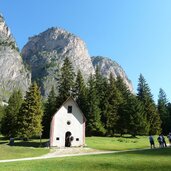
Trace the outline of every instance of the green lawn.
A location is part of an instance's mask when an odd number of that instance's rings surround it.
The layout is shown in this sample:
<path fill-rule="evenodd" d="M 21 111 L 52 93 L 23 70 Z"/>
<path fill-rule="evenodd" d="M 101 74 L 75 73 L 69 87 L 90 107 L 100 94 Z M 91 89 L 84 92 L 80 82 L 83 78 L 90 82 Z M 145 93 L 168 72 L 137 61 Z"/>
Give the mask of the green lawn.
<path fill-rule="evenodd" d="M 101 150 L 110 150 L 119 151 L 123 150 L 136 149 L 145 148 L 149 147 L 149 144 L 148 137 L 144 136 L 139 137 L 135 138 L 131 138 L 127 136 L 127 137 L 120 138 L 122 137 L 88 137 L 86 138 L 86 142 L 87 146 L 93 148 Z M 14 146 L 9 146 L 7 140 L 3 140 L 2 136 L 0 139 L 0 160 L 7 159 L 13 159 L 29 157 L 34 157 L 43 155 L 48 153 L 50 150 L 46 148 L 40 148 L 40 140 L 32 140 L 27 142 L 19 141 L 15 141 Z M 42 140 L 42 144 L 43 144 L 48 140 L 46 139 L 47 140 Z M 155 139 L 156 141 L 156 136 Z"/>
<path fill-rule="evenodd" d="M 126 152 L 114 154 L 96 155 L 88 156 L 70 157 L 50 159 L 43 160 L 29 161 L 16 162 L 8 163 L 1 163 L 0 166 L 0 170 L 7 171 L 62 171 L 153 171 L 151 170 L 160 171 L 170 171 L 171 169 L 171 148 L 164 148 L 162 149 L 148 150 L 132 152 Z"/>
<path fill-rule="evenodd" d="M 86 138 L 86 142 L 87 146 L 93 148 L 101 150 L 114 150 L 118 151 L 132 149 L 136 149 L 145 148 L 149 147 L 149 141 L 147 136 L 138 136 L 135 138 L 130 138 L 130 136 L 125 137 L 92 137 L 88 137 Z M 157 137 L 154 137 L 154 139 L 157 139 Z M 157 141 L 156 142 L 157 144 Z"/>
<path fill-rule="evenodd" d="M 7 159 L 13 159 L 29 157 L 33 157 L 40 156 L 49 152 L 49 149 L 45 148 L 40 148 L 40 141 L 38 140 L 32 140 L 27 142 L 19 141 L 15 141 L 15 142 L 14 146 L 10 146 L 8 145 L 9 141 L 5 140 L 4 141 L 1 137 L 0 144 L 0 160 Z M 46 141 L 44 140 L 42 143 L 43 143 Z"/>
<path fill-rule="evenodd" d="M 5 140 L 1 137 L 0 142 L 0 154 L 4 154 L 2 155 L 0 155 L 0 160 L 5 159 L 23 158 L 27 157 L 31 157 L 40 156 L 49 152 L 49 149 L 43 148 L 39 148 L 40 144 L 40 140 L 39 139 L 26 142 L 20 141 L 15 141 L 14 146 L 10 146 L 8 145 L 9 141 Z M 87 146 L 93 148 L 101 150 L 124 150 L 138 148 L 144 148 L 149 146 L 148 139 L 147 137 L 129 138 L 119 138 L 113 137 L 115 138 L 105 137 L 88 137 L 87 136 L 86 141 Z M 46 142 L 48 140 L 42 140 L 42 143 Z"/>

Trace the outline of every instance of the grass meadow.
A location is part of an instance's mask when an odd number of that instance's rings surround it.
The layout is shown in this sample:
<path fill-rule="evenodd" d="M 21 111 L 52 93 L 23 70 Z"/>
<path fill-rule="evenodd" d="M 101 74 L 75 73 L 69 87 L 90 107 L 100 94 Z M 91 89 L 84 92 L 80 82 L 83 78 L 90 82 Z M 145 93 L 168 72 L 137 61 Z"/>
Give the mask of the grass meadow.
<path fill-rule="evenodd" d="M 87 137 L 86 139 L 86 143 L 88 147 L 100 150 L 106 150 L 119 151 L 133 149 L 147 148 L 149 146 L 148 137 L 144 136 L 139 137 L 135 138 L 130 138 L 130 136 L 125 136 L 127 137 Z M 40 156 L 49 152 L 50 151 L 48 148 L 44 148 L 40 147 L 42 145 L 43 147 L 46 141 L 48 141 L 47 139 L 43 139 L 41 145 L 40 144 L 40 140 L 38 138 L 36 141 L 36 139 L 25 142 L 19 140 L 15 141 L 14 146 L 10 146 L 8 145 L 9 141 L 5 140 L 1 137 L 0 142 L 0 160 L 5 159 L 13 159 L 29 157 L 33 157 Z"/>
<path fill-rule="evenodd" d="M 170 171 L 171 169 L 171 148 L 164 148 L 160 149 L 156 149 L 139 151 L 125 152 L 110 154 L 97 155 L 73 157 L 58 158 L 42 160 L 30 161 L 15 162 L 9 163 L 1 163 L 0 166 L 0 170 L 5 171 L 149 171 L 153 170 L 158 171 Z"/>
<path fill-rule="evenodd" d="M 171 147 L 164 148 L 160 148 L 143 150 L 132 151 L 126 152 L 121 152 L 124 150 L 136 149 L 149 148 L 148 137 L 144 136 L 133 138 L 127 136 L 122 138 L 120 137 L 87 137 L 86 142 L 87 146 L 93 148 L 103 150 L 109 150 L 120 151 L 119 153 L 83 156 L 58 158 L 48 159 L 29 161 L 25 161 L 4 163 L 0 163 L 0 171 L 61 171 L 150 171 L 155 169 L 155 171 L 171 171 Z M 0 159 L 7 159 L 29 157 L 40 156 L 49 152 L 49 149 L 40 147 L 39 148 L 40 144 L 39 140 L 34 140 L 27 142 L 16 141 L 14 146 L 9 146 L 7 141 L 0 139 Z M 42 144 L 48 140 L 42 140 Z M 155 137 L 156 142 L 157 144 L 157 137 Z"/>
<path fill-rule="evenodd" d="M 0 160 L 7 159 L 15 159 L 19 158 L 34 157 L 40 156 L 49 152 L 50 150 L 47 148 L 39 147 L 41 146 L 40 141 L 41 140 L 33 140 L 26 142 L 21 141 L 19 140 L 15 141 L 14 146 L 10 146 L 9 144 L 9 140 L 6 140 L 1 137 L 0 140 Z M 43 140 L 42 143 L 43 144 L 47 141 L 45 140 Z"/>
<path fill-rule="evenodd" d="M 137 149 L 148 148 L 149 146 L 149 141 L 147 136 L 138 136 L 135 138 L 133 138 L 128 135 L 127 136 L 121 137 L 88 137 L 86 138 L 86 142 L 87 146 L 93 148 L 101 150 L 105 150 L 120 151 L 124 150 Z M 155 137 L 153 138 L 157 140 L 157 137 Z M 157 141 L 155 142 L 157 143 Z M 159 144 L 155 144 L 157 145 Z"/>

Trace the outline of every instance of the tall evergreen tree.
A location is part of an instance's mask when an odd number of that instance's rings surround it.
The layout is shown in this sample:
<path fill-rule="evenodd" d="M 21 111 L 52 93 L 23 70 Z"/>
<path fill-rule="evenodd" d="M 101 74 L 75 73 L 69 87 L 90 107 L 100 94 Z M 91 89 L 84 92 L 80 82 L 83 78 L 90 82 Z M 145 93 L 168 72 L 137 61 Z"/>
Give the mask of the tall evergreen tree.
<path fill-rule="evenodd" d="M 121 93 L 124 98 L 125 101 L 129 95 L 132 94 L 129 89 L 128 86 L 127 86 L 122 78 L 123 77 L 118 76 L 116 80 L 116 86 Z"/>
<path fill-rule="evenodd" d="M 105 76 L 104 78 L 100 72 L 100 70 L 98 66 L 97 65 L 95 72 L 95 81 L 97 93 L 97 95 L 102 105 L 103 101 L 106 91 L 106 86 L 105 88 L 106 84 L 105 85 L 106 81 Z"/>
<path fill-rule="evenodd" d="M 123 79 L 119 76 L 116 81 L 116 86 L 119 91 L 121 95 L 121 100 L 119 105 L 118 114 L 119 119 L 118 119 L 117 123 L 117 127 L 118 133 L 122 134 L 121 135 L 128 132 L 129 117 L 129 113 L 125 111 L 129 111 L 128 110 L 129 105 L 128 104 L 130 100 L 130 98 L 132 95 L 126 84 L 124 83 Z"/>
<path fill-rule="evenodd" d="M 167 106 L 167 107 L 169 114 L 169 119 L 168 124 L 170 127 L 171 123 L 171 103 L 169 102 Z M 169 132 L 171 132 L 171 126 L 169 129 Z"/>
<path fill-rule="evenodd" d="M 40 93 L 39 88 L 36 83 L 33 83 L 29 88 L 29 89 L 26 93 L 26 95 L 23 103 L 20 109 L 19 115 L 18 118 L 18 136 L 19 136 L 25 139 L 31 138 L 33 136 L 40 135 L 40 134 L 42 131 L 42 125 L 41 125 L 43 113 Z"/>
<path fill-rule="evenodd" d="M 125 112 L 128 117 L 127 124 L 128 133 L 129 133 L 134 137 L 139 134 L 139 135 L 143 135 L 148 133 L 149 128 L 147 122 L 146 117 L 144 113 L 144 109 L 142 103 L 138 100 L 136 96 L 132 94 L 132 95 L 129 96 L 129 100 L 127 102 L 127 107 L 125 108 Z"/>
<path fill-rule="evenodd" d="M 110 74 L 108 89 L 107 88 L 108 92 L 108 99 L 106 105 L 106 110 L 107 120 L 106 122 L 107 134 L 113 136 L 114 134 L 117 130 L 117 122 L 119 118 L 118 113 L 119 106 L 121 102 L 121 94 L 118 90 L 116 86 L 116 82 L 112 74 Z"/>
<path fill-rule="evenodd" d="M 88 111 L 87 110 L 87 93 L 88 91 L 84 81 L 84 79 L 80 70 L 78 70 L 75 83 L 74 88 L 74 94 L 73 96 L 75 97 L 78 104 L 80 108 L 85 115 L 86 116 Z"/>
<path fill-rule="evenodd" d="M 144 107 L 145 115 L 146 115 L 149 126 L 149 132 L 152 134 L 157 134 L 161 132 L 161 122 L 160 117 L 157 111 L 157 108 L 153 99 L 153 97 L 151 93 L 150 89 L 145 79 L 142 74 L 140 74 L 138 86 L 137 91 L 138 89 L 138 93 L 137 96 L 139 100 L 143 103 Z"/>
<path fill-rule="evenodd" d="M 57 99 L 57 107 L 60 107 L 63 102 L 71 95 L 73 95 L 73 91 L 74 81 L 75 76 L 72 65 L 68 58 L 65 58 L 63 65 L 61 69 L 61 72 L 59 80 L 58 94 Z"/>
<path fill-rule="evenodd" d="M 50 129 L 50 125 L 53 114 L 56 112 L 57 108 L 56 99 L 56 95 L 54 90 L 54 86 L 52 86 L 52 88 L 50 92 L 46 103 L 45 102 L 45 107 L 44 112 L 42 124 L 43 126 L 43 137 L 48 138 L 49 138 Z"/>
<path fill-rule="evenodd" d="M 0 105 L 0 135 L 2 132 L 1 133 L 2 129 L 1 131 L 2 128 L 2 120 L 5 115 L 5 107 L 7 106 L 4 106 Z"/>
<path fill-rule="evenodd" d="M 9 99 L 8 104 L 8 105 L 5 110 L 5 114 L 2 120 L 2 126 L 1 131 L 4 136 L 9 137 L 15 137 L 17 132 L 17 126 L 18 116 L 19 110 L 23 102 L 22 94 L 20 90 L 14 90 L 12 94 Z"/>
<path fill-rule="evenodd" d="M 91 75 L 88 83 L 89 87 L 88 88 L 88 106 L 87 121 L 87 125 L 86 132 L 87 130 L 87 135 L 103 135 L 105 132 L 105 130 L 101 122 L 101 117 L 100 113 L 101 113 L 99 106 L 99 98 L 97 97 L 97 93 L 95 81 L 95 78 Z"/>
<path fill-rule="evenodd" d="M 162 122 L 161 127 L 162 127 L 162 131 L 164 134 L 168 134 L 170 130 L 170 122 L 169 122 L 170 120 L 168 106 L 168 101 L 165 93 L 163 89 L 160 88 L 158 98 L 158 111 Z"/>
<path fill-rule="evenodd" d="M 106 112 L 106 107 L 108 103 L 107 104 L 108 99 L 107 90 L 108 92 L 107 88 L 108 86 L 108 82 L 107 78 L 106 78 L 103 76 L 102 75 L 100 72 L 100 70 L 98 66 L 96 67 L 95 76 L 95 85 L 97 93 L 97 97 L 99 100 L 99 107 L 101 110 L 101 120 L 104 127 L 106 128 L 107 117 Z"/>

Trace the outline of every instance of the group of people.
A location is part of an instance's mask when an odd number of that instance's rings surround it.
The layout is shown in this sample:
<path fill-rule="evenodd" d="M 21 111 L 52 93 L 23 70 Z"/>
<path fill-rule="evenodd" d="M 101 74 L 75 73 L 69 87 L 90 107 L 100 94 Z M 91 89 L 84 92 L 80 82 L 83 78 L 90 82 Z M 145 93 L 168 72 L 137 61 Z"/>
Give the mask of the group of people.
<path fill-rule="evenodd" d="M 167 142 L 166 144 L 165 138 L 163 134 L 160 134 L 157 139 L 158 143 L 159 143 L 159 147 L 167 147 Z M 149 138 L 149 140 L 151 148 L 155 148 L 155 144 L 154 139 L 152 135 L 150 135 Z M 167 137 L 169 141 L 170 146 L 171 144 L 171 133 L 169 133 Z"/>

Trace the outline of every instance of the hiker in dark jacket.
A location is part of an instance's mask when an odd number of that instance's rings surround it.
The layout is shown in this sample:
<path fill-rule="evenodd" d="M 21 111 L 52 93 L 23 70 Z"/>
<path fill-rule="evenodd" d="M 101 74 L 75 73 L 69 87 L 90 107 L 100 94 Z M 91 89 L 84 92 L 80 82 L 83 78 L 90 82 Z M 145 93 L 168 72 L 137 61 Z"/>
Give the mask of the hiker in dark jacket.
<path fill-rule="evenodd" d="M 152 135 L 149 136 L 149 140 L 151 148 L 151 149 L 156 147 L 155 146 L 154 140 Z"/>
<path fill-rule="evenodd" d="M 157 139 L 159 144 L 159 147 L 163 147 L 163 139 L 161 135 L 159 135 Z"/>
<path fill-rule="evenodd" d="M 163 147 L 167 147 L 167 146 L 164 135 L 162 133 L 161 135 L 163 143 L 162 141 L 163 145 Z"/>

